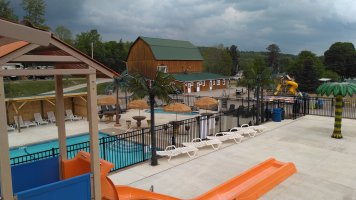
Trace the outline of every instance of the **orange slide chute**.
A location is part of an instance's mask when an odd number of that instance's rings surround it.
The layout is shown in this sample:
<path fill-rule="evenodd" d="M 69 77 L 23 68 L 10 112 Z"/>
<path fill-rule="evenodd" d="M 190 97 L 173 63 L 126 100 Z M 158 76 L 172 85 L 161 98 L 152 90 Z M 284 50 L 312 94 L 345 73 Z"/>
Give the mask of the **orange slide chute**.
<path fill-rule="evenodd" d="M 214 188 L 202 195 L 193 199 L 196 200 L 234 200 L 232 199 L 250 200 L 257 199 L 290 176 L 297 172 L 294 163 L 284 163 L 271 158 L 246 171 L 226 182 Z M 114 165 L 111 163 L 104 160 L 100 160 L 102 192 L 102 200 L 139 200 L 137 199 L 146 200 L 180 200 L 177 198 L 127 186 L 115 186 L 107 176 L 110 170 Z M 86 152 L 81 151 L 73 159 L 62 162 L 62 178 L 64 179 L 90 172 L 90 154 Z"/>

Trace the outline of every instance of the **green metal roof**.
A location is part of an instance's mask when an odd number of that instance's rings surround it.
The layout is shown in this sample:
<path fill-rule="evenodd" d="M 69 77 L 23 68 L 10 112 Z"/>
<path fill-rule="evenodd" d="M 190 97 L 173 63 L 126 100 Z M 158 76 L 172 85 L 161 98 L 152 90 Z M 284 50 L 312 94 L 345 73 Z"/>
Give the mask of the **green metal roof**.
<path fill-rule="evenodd" d="M 181 81 L 189 81 L 202 80 L 206 80 L 223 79 L 228 79 L 228 77 L 223 75 L 211 73 L 206 72 L 202 72 L 200 73 L 189 73 L 185 74 L 185 73 L 172 74 L 172 75 L 176 80 Z"/>
<path fill-rule="evenodd" d="M 144 37 L 140 36 L 140 38 L 146 42 L 150 47 L 153 53 L 156 60 L 203 60 L 203 59 L 198 48 L 188 41 L 165 39 L 154 38 Z"/>

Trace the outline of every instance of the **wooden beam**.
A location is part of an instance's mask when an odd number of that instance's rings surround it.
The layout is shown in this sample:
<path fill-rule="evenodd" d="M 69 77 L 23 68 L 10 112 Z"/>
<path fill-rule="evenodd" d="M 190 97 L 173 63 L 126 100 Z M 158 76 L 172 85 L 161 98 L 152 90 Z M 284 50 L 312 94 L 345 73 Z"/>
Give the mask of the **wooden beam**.
<path fill-rule="evenodd" d="M 58 130 L 58 134 L 59 146 L 61 160 L 67 160 L 67 154 L 66 141 L 65 122 L 64 100 L 63 93 L 63 85 L 62 76 L 60 75 L 56 75 L 55 78 L 55 82 L 56 106 L 56 121 Z"/>
<path fill-rule="evenodd" d="M 52 33 L 48 32 L 49 31 L 44 31 L 19 24 L 0 19 L 0 27 L 1 27 L 0 31 L 0 35 L 18 40 L 21 40 L 40 45 L 44 46 L 48 46 Z"/>
<path fill-rule="evenodd" d="M 39 96 L 25 97 L 13 98 L 5 99 L 5 101 L 10 102 L 17 102 L 30 101 L 34 101 L 50 99 L 55 99 L 55 95 L 45 95 L 43 96 Z M 64 98 L 76 97 L 81 96 L 86 96 L 87 94 L 86 92 L 82 92 L 80 93 L 74 93 L 64 94 Z"/>
<path fill-rule="evenodd" d="M 94 69 L 35 69 L 31 70 L 23 69 L 19 69 L 15 70 L 0 70 L 0 76 L 27 76 L 34 75 L 39 76 L 58 75 L 81 75 L 96 74 L 96 70 Z"/>
<path fill-rule="evenodd" d="M 27 102 L 28 101 L 24 102 L 18 107 L 18 110 L 22 110 L 21 109 Z"/>
<path fill-rule="evenodd" d="M 7 55 L 0 58 L 0 65 L 3 65 L 8 62 L 11 61 L 16 58 L 23 55 L 36 48 L 40 46 L 35 44 L 34 44 L 30 44 L 25 46 L 21 48 L 20 48 L 13 52 Z M 2 27 L 1 30 L 3 29 Z M 1 73 L 0 75 L 1 77 Z"/>
<path fill-rule="evenodd" d="M 54 106 L 55 106 L 55 103 L 54 103 L 48 99 L 45 99 L 45 100 Z"/>
<path fill-rule="evenodd" d="M 15 102 L 12 102 L 12 106 L 16 114 L 18 114 L 18 109 L 16 107 Z"/>
<path fill-rule="evenodd" d="M 101 199 L 101 190 L 100 171 L 99 150 L 99 146 L 98 125 L 98 121 L 96 108 L 97 104 L 97 94 L 96 79 L 96 75 L 92 74 L 87 76 L 87 87 L 88 97 L 87 95 L 88 102 L 87 107 L 88 105 L 88 117 L 89 125 L 90 143 L 91 165 L 91 171 L 93 175 L 93 185 L 92 183 L 93 189 L 92 188 L 93 193 L 93 197 L 92 198 L 97 200 Z"/>
<path fill-rule="evenodd" d="M 52 38 L 50 42 L 53 45 L 68 53 L 74 57 L 80 60 L 85 63 L 104 74 L 110 78 L 114 78 L 115 74 L 109 70 L 98 64 L 89 58 L 88 58 L 77 51 L 67 46 L 53 38 Z"/>
<path fill-rule="evenodd" d="M 75 58 L 72 56 L 62 56 L 44 55 L 23 55 L 21 56 L 16 58 L 11 61 L 14 62 L 55 62 L 57 63 L 62 62 L 66 63 L 64 62 L 72 63 L 81 62 L 79 59 Z"/>
<path fill-rule="evenodd" d="M 79 98 L 85 102 L 86 104 L 87 102 L 87 101 L 83 96 L 79 96 Z"/>
<path fill-rule="evenodd" d="M 9 151 L 8 136 L 7 125 L 6 112 L 5 97 L 4 86 L 3 77 L 0 76 L 0 131 L 0 178 L 1 192 L 2 198 L 8 200 L 12 200 L 13 198 L 12 181 L 11 169 L 10 164 Z"/>

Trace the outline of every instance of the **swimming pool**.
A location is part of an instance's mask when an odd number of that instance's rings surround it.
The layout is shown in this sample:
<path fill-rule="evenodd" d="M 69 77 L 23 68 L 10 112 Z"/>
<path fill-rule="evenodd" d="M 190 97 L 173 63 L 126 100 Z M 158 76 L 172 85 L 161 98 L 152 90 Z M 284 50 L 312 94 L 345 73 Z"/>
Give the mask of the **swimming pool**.
<path fill-rule="evenodd" d="M 175 112 L 167 112 L 162 109 L 164 108 L 155 108 L 154 111 L 155 109 L 155 113 L 164 114 L 175 114 L 177 113 Z M 190 116 L 194 115 L 198 115 L 200 113 L 195 112 L 179 113 L 179 112 L 176 114 L 184 115 L 192 115 Z M 150 113 L 150 110 L 148 109 L 146 110 L 145 111 L 145 112 Z"/>
<path fill-rule="evenodd" d="M 113 163 L 115 166 L 112 171 L 126 167 L 149 159 L 151 155 L 149 147 L 138 142 L 131 141 L 123 138 L 119 138 L 115 136 L 109 136 L 103 133 L 99 132 L 99 154 L 101 158 Z M 57 156 L 59 151 L 58 148 L 58 140 L 53 140 L 16 148 L 10 149 L 10 163 L 13 165 L 30 162 L 47 158 Z M 89 134 L 88 133 L 81 135 L 67 138 L 67 147 L 68 159 L 73 158 L 79 150 L 89 151 Z"/>

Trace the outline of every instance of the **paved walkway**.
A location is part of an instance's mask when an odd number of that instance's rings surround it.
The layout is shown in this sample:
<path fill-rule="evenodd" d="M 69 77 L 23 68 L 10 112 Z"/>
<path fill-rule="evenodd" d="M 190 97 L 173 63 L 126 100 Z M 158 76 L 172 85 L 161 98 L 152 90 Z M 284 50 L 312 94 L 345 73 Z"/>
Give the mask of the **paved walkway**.
<path fill-rule="evenodd" d="M 224 148 L 215 152 L 208 148 L 199 150 L 199 157 L 191 160 L 185 155 L 175 158 L 169 163 L 166 158 L 159 159 L 160 166 L 153 167 L 147 162 L 110 176 L 115 184 L 125 184 L 144 189 L 149 189 L 153 184 L 155 192 L 167 194 L 185 199 L 197 196 L 222 183 L 270 157 L 274 157 L 281 161 L 288 162 L 295 162 L 298 172 L 266 194 L 261 199 L 287 200 L 294 199 L 311 199 L 315 200 L 330 199 L 337 200 L 356 199 L 356 149 L 355 120 L 343 119 L 343 128 L 344 139 L 338 140 L 330 138 L 333 127 L 333 118 L 313 116 L 306 116 L 297 120 L 291 120 L 280 123 L 266 123 L 270 127 L 268 131 L 261 135 L 244 141 L 240 144 L 225 144 Z"/>

